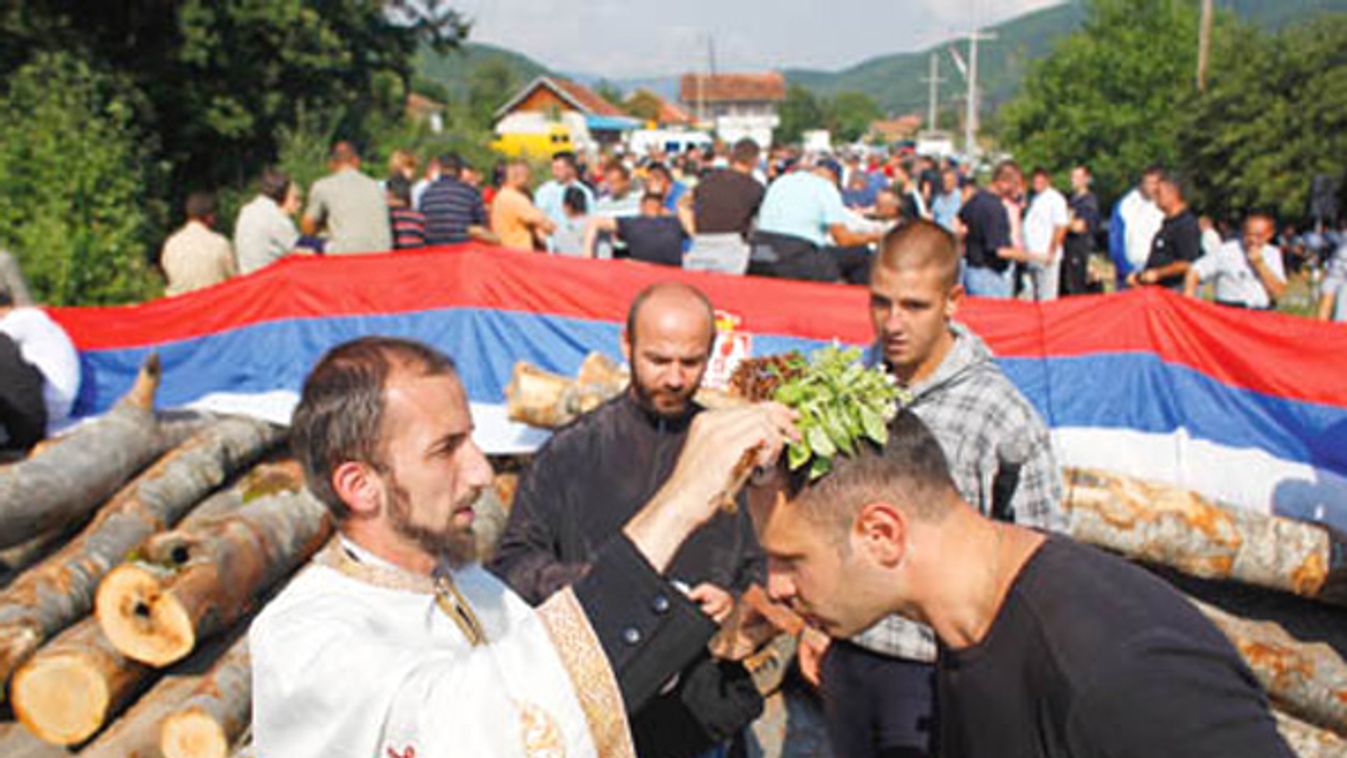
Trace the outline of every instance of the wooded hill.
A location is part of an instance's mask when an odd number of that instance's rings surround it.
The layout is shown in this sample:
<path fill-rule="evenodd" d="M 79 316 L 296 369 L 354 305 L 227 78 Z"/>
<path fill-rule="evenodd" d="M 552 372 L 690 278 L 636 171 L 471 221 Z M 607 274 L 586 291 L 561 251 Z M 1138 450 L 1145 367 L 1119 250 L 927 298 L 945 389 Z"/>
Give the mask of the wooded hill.
<path fill-rule="evenodd" d="M 963 95 L 964 86 L 946 49 L 950 46 L 947 42 L 918 52 L 901 53 L 872 58 L 845 69 L 833 72 L 807 69 L 788 69 L 785 73 L 789 82 L 803 85 L 818 94 L 833 94 L 844 91 L 858 91 L 873 97 L 882 108 L 893 113 L 925 112 L 929 89 L 924 80 L 929 70 L 929 53 L 941 49 L 941 74 L 946 80 L 941 86 L 941 99 L 946 101 Z M 991 28 L 998 38 L 980 48 L 980 69 L 984 84 L 984 108 L 992 108 L 1016 94 L 1030 63 L 1048 54 L 1058 39 L 1079 29 L 1086 16 L 1086 0 L 1073 0 L 1057 6 L 1023 15 Z M 1265 29 L 1275 30 L 1324 12 L 1347 12 L 1347 0 L 1218 0 L 1217 7 L 1231 11 Z M 967 43 L 959 43 L 960 51 L 966 57 Z"/>

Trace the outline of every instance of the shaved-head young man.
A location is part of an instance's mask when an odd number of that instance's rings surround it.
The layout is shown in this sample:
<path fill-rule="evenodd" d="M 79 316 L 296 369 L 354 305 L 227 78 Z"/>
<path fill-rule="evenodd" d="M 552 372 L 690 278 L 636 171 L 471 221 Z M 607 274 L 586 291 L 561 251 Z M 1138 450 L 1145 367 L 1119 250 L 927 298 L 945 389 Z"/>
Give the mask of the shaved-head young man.
<path fill-rule="evenodd" d="M 556 433 L 538 454 L 522 478 L 501 543 L 490 568 L 529 602 L 538 602 L 585 575 L 597 549 L 669 479 L 694 419 L 704 410 L 693 399 L 706 371 L 715 334 L 713 308 L 702 292 L 681 283 L 661 283 L 643 290 L 632 302 L 620 345 L 631 367 L 631 384 L 624 393 Z M 698 756 L 755 717 L 762 703 L 740 666 L 700 657 L 685 669 L 679 681 L 644 711 L 633 714 L 633 732 L 640 755 Z M 737 594 L 762 577 L 763 565 L 745 510 L 719 515 L 695 533 L 679 551 L 668 573 L 702 608 L 708 630 L 728 615 Z M 721 677 L 727 670 L 733 678 L 725 687 L 706 687 L 707 677 Z"/>
<path fill-rule="evenodd" d="M 870 312 L 875 338 L 869 361 L 884 365 L 910 396 L 907 407 L 928 425 L 946 454 L 956 487 L 964 499 L 986 515 L 1047 530 L 1060 530 L 1065 523 L 1060 505 L 1062 485 L 1047 429 L 1032 406 L 998 368 L 989 349 L 977 335 L 955 320 L 965 292 L 959 281 L 959 255 L 954 237 L 936 223 L 917 219 L 889 233 L 882 242 L 870 279 Z M 935 714 L 931 666 L 936 650 L 930 629 L 892 615 L 849 641 L 832 644 L 822 662 L 822 692 L 835 752 L 849 757 L 930 755 Z M 812 650 L 801 654 L 809 662 Z"/>
<path fill-rule="evenodd" d="M 1182 596 L 1161 579 L 1114 556 L 1060 537 L 989 519 L 961 496 L 938 441 L 913 412 L 899 411 L 882 448 L 863 441 L 856 456 L 838 455 L 831 473 L 810 483 L 778 467 L 773 475 L 757 478 L 749 493 L 750 508 L 769 565 L 768 594 L 790 605 L 812 625 L 839 639 L 851 637 L 889 614 L 901 614 L 933 629 L 940 648 L 934 672 L 939 705 L 938 753 L 953 758 L 1099 757 L 1274 758 L 1293 755 L 1278 734 L 1264 693 L 1229 641 Z M 890 750 L 881 755 L 912 755 L 912 751 Z"/>

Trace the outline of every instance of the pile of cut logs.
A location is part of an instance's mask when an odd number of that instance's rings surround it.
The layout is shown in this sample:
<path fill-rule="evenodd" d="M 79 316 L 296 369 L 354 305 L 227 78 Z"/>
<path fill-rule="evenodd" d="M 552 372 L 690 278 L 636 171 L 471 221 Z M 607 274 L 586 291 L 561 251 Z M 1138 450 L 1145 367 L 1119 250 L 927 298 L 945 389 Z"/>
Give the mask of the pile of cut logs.
<path fill-rule="evenodd" d="M 35 450 L 27 459 L 0 468 L 0 756 L 39 758 L 71 754 L 113 757 L 246 755 L 252 696 L 245 630 L 252 617 L 332 534 L 326 510 L 303 490 L 298 466 L 283 453 L 286 429 L 253 419 L 152 411 L 160 371 L 151 357 L 133 388 L 112 411 Z M 1347 755 L 1347 611 L 1347 543 L 1318 525 L 1226 509 L 1189 493 L 1095 471 L 1067 471 L 1074 536 L 1164 571 L 1234 641 L 1272 696 L 1283 731 L 1303 757 Z M 506 397 L 513 418 L 549 429 L 561 425 L 623 390 L 628 377 L 608 360 L 592 355 L 574 380 L 520 365 Z M 754 729 L 758 755 L 827 754 L 816 719 L 778 694 Z M 505 473 L 478 506 L 478 546 L 489 553 L 513 498 L 513 474 Z M 777 689 L 794 651 L 793 640 L 782 637 L 749 662 L 760 688 Z M 731 393 L 707 391 L 699 398 L 709 406 L 739 402 Z M 519 461 L 498 460 L 499 468 L 514 469 Z M 794 619 L 772 621 L 793 629 Z"/>
<path fill-rule="evenodd" d="M 1347 756 L 1347 568 L 1347 537 L 1321 525 L 1222 506 L 1194 493 L 1097 470 L 1066 469 L 1066 506 L 1073 538 L 1120 554 L 1156 571 L 1179 587 L 1233 642 L 1270 695 L 1282 733 L 1302 757 Z M 527 364 L 517 364 L 506 394 L 511 419 L 549 429 L 565 424 L 622 391 L 629 379 L 621 368 L 599 353 L 586 358 L 575 378 L 556 375 Z M 696 399 L 709 408 L 740 402 L 733 393 L 702 389 Z"/>
<path fill-rule="evenodd" d="M 242 627 L 269 594 L 325 541 L 331 529 L 325 508 L 302 491 L 298 467 L 278 455 L 286 430 L 255 419 L 198 415 L 172 417 L 151 411 L 160 373 L 153 357 L 144 367 L 133 389 L 108 414 L 38 448 L 25 460 L 0 467 L 0 677 L 12 718 L 0 723 L 0 756 L 63 755 L 68 745 L 92 756 L 227 756 L 244 736 L 250 719 L 249 663 Z"/>

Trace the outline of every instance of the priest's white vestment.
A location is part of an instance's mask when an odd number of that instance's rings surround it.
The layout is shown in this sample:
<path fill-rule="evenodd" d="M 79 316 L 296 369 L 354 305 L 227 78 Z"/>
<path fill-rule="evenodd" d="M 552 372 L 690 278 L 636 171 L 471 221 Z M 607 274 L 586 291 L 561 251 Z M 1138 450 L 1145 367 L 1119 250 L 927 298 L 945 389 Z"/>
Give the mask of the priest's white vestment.
<path fill-rule="evenodd" d="M 255 754 L 260 758 L 407 758 L 533 756 L 580 758 L 634 755 L 621 694 L 599 642 L 573 593 L 566 589 L 535 610 L 477 564 L 448 573 L 438 580 L 405 572 L 338 537 L 258 616 L 248 633 L 253 669 L 253 722 Z"/>

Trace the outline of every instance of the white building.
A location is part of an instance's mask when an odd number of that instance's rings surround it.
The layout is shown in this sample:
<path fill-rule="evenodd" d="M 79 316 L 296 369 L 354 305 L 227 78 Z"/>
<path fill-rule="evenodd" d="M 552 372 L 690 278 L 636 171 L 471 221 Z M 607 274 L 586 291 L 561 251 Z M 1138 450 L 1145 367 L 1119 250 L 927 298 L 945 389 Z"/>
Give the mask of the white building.
<path fill-rule="evenodd" d="M 684 74 L 680 82 L 680 102 L 698 124 L 711 124 L 719 138 L 730 143 L 744 137 L 753 138 L 762 148 L 770 147 L 772 140 L 772 132 L 779 124 L 778 110 L 786 95 L 786 81 L 778 71 L 759 74 Z"/>

